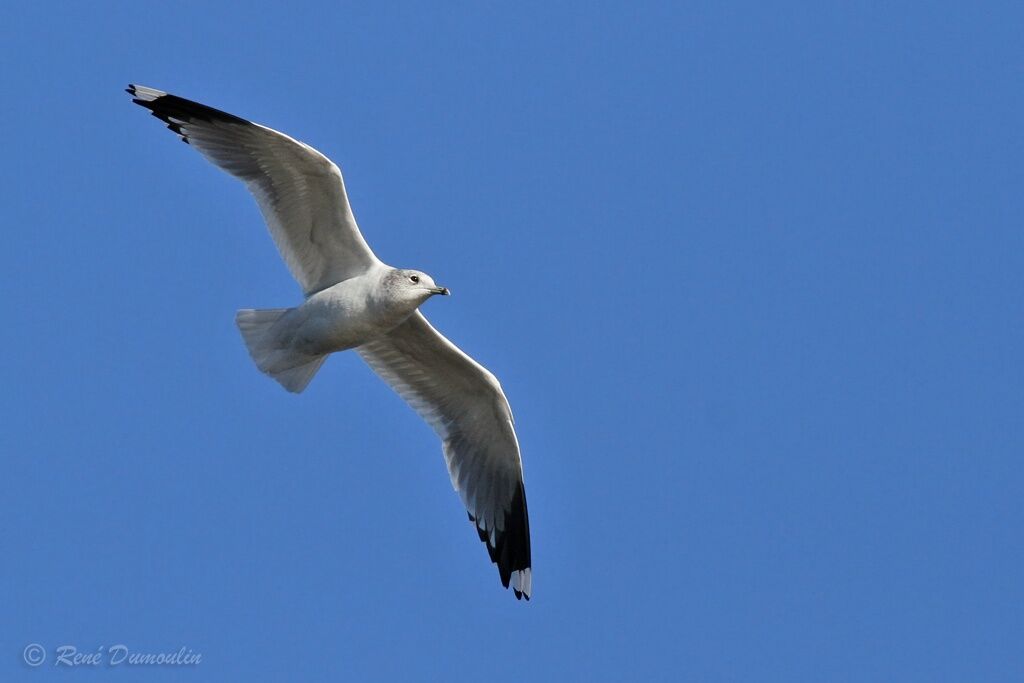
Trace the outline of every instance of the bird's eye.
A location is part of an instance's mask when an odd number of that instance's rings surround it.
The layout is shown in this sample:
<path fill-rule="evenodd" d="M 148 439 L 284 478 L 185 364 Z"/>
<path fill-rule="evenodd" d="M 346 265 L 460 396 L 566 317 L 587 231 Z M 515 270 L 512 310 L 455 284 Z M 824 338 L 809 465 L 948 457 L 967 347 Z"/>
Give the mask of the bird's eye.
<path fill-rule="evenodd" d="M 411 282 L 415 283 L 419 283 L 420 279 L 418 275 L 411 275 L 410 278 Z"/>

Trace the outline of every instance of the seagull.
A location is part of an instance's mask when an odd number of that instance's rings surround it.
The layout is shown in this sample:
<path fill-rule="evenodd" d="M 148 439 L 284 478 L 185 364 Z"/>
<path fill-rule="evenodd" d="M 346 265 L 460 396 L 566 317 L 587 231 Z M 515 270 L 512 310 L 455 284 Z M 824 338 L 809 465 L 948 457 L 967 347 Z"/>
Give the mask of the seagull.
<path fill-rule="evenodd" d="M 147 109 L 213 164 L 241 180 L 255 197 L 275 244 L 306 297 L 298 307 L 239 310 L 235 320 L 255 365 L 293 394 L 303 391 L 330 353 L 352 349 L 433 428 L 440 439 L 451 480 L 506 589 L 511 584 L 516 599 L 531 598 L 531 559 L 529 525 L 521 458 L 510 407 L 497 378 L 432 327 L 418 307 L 433 296 L 451 294 L 424 272 L 387 266 L 374 255 L 356 224 L 339 167 L 315 149 L 280 132 L 196 102 L 134 83 L 127 88 L 133 102 Z"/>

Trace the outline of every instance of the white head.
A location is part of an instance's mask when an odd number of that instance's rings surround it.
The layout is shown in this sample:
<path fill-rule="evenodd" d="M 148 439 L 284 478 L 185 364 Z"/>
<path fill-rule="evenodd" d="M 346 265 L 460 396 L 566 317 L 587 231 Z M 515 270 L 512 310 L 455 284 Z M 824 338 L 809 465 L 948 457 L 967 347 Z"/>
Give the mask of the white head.
<path fill-rule="evenodd" d="M 433 279 L 425 273 L 415 270 L 393 269 L 385 275 L 384 284 L 389 296 L 392 300 L 403 301 L 413 303 L 417 306 L 435 294 L 446 295 L 451 294 L 446 287 L 437 286 Z"/>

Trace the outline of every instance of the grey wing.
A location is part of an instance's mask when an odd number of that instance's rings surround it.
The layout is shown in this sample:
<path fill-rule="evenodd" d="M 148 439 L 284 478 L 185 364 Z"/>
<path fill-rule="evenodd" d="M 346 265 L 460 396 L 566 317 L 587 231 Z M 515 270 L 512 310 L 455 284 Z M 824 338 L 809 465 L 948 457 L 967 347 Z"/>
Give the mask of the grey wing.
<path fill-rule="evenodd" d="M 315 149 L 284 134 L 210 107 L 147 87 L 132 85 L 127 89 L 135 103 L 148 109 L 174 132 L 219 167 L 242 180 L 256 199 L 276 245 L 294 277 L 308 295 L 366 271 L 378 261 L 360 233 L 351 210 L 339 168 Z"/>
<path fill-rule="evenodd" d="M 356 349 L 367 364 L 429 423 L 441 439 L 451 480 L 487 548 L 492 561 L 497 564 L 502 583 L 507 588 L 511 581 L 516 597 L 531 597 L 531 562 L 529 524 L 520 453 L 509 405 L 496 378 L 434 329 L 418 310 L 409 319 L 387 334 Z"/>

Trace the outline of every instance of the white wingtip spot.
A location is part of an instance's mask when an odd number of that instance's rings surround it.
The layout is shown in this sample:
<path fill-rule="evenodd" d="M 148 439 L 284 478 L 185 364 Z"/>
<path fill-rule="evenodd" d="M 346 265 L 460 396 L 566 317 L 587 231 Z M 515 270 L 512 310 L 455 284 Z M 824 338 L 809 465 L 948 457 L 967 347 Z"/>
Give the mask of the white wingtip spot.
<path fill-rule="evenodd" d="M 132 95 L 137 99 L 144 101 L 152 101 L 164 96 L 168 93 L 140 85 L 132 84 L 130 87 Z"/>
<path fill-rule="evenodd" d="M 532 588 L 531 568 L 527 568 L 513 572 L 511 577 L 513 589 L 517 592 L 520 593 L 528 600 L 530 599 Z"/>

